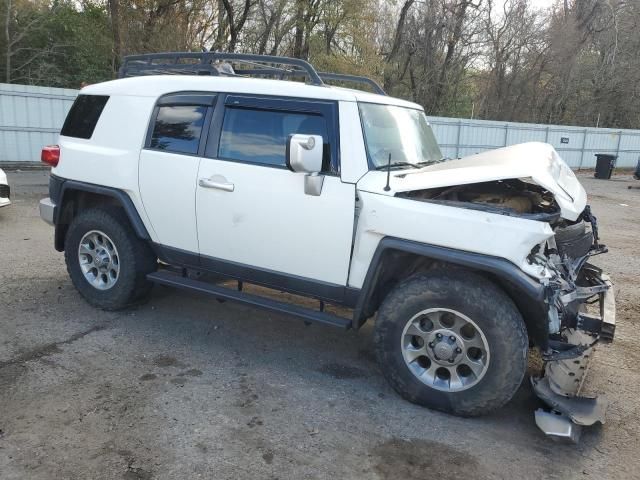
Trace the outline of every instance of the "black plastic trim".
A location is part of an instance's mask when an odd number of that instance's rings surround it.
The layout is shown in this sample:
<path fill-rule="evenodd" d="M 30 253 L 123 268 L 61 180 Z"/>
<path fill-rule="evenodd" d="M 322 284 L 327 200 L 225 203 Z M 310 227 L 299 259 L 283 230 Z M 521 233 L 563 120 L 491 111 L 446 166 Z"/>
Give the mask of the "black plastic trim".
<path fill-rule="evenodd" d="M 225 104 L 227 93 L 222 93 L 217 96 L 217 100 L 214 106 L 211 120 L 209 126 L 206 144 L 204 153 L 204 157 L 215 159 L 217 155 L 224 116 Z"/>
<path fill-rule="evenodd" d="M 247 304 L 252 306 L 299 317 L 305 320 L 349 330 L 351 326 L 351 320 L 328 313 L 314 310 L 294 304 L 283 302 L 269 298 L 240 291 L 221 286 L 184 277 L 164 271 L 159 271 L 147 275 L 148 280 L 165 285 L 206 294 L 216 297 Z"/>
<path fill-rule="evenodd" d="M 197 268 L 226 277 L 296 294 L 328 301 L 332 303 L 352 308 L 356 305 L 360 290 L 348 287 L 289 274 L 247 265 L 231 261 L 214 258 L 158 244 L 153 244 L 154 249 L 159 258 L 165 262 L 177 266 Z"/>
<path fill-rule="evenodd" d="M 119 72 L 119 79 L 131 76 L 176 73 L 219 76 L 225 74 L 218 71 L 215 65 L 217 61 L 228 60 L 242 62 L 255 66 L 255 62 L 286 65 L 299 68 L 298 72 L 303 72 L 309 79 L 311 84 L 320 86 L 324 85 L 320 77 L 311 64 L 302 59 L 276 56 L 220 52 L 167 52 L 147 54 L 125 56 Z M 186 59 L 198 60 L 198 63 L 179 63 Z M 271 68 L 274 74 L 281 74 L 280 70 L 290 72 L 287 70 L 275 68 Z"/>
<path fill-rule="evenodd" d="M 143 75 L 174 74 L 224 76 L 237 77 L 247 76 L 274 77 L 281 79 L 288 77 L 304 77 L 313 85 L 321 86 L 325 85 L 323 80 L 337 81 L 360 84 L 371 87 L 376 94 L 386 95 L 384 89 L 375 81 L 367 77 L 354 75 L 328 72 L 317 72 L 311 64 L 301 59 L 277 56 L 219 52 L 168 52 L 125 56 L 117 77 L 122 78 Z M 216 67 L 216 62 L 226 60 L 250 67 L 237 69 L 235 73 L 220 72 Z M 276 65 L 296 67 L 292 69 L 273 66 Z"/>
<path fill-rule="evenodd" d="M 387 95 L 383 88 L 374 80 L 370 78 L 366 77 L 347 74 L 343 74 L 328 72 L 319 72 L 319 76 L 320 76 L 322 80 L 338 81 L 350 83 L 358 83 L 366 85 L 372 88 L 375 93 L 381 95 Z"/>
<path fill-rule="evenodd" d="M 130 197 L 124 192 L 116 188 L 100 186 L 93 184 L 72 180 L 66 180 L 56 177 L 54 183 L 57 187 L 51 188 L 51 180 L 50 180 L 50 197 L 56 206 L 54 210 L 54 225 L 60 224 L 62 212 L 64 205 L 66 193 L 70 191 L 79 191 L 93 193 L 110 197 L 115 199 L 123 208 L 137 236 L 144 240 L 150 240 L 150 236 L 135 207 Z M 58 195 L 55 199 L 51 195 Z"/>
<path fill-rule="evenodd" d="M 211 106 L 215 105 L 216 99 L 216 95 L 202 92 L 179 92 L 175 93 L 167 94 L 159 98 L 157 102 L 157 106 Z"/>
<path fill-rule="evenodd" d="M 383 254 L 388 251 L 396 251 L 409 253 L 453 264 L 488 273 L 502 281 L 513 299 L 514 293 L 524 298 L 520 299 L 526 307 L 527 312 L 522 312 L 526 319 L 532 315 L 537 317 L 548 309 L 545 303 L 544 287 L 526 274 L 514 264 L 504 259 L 476 253 L 463 251 L 427 244 L 391 237 L 385 237 L 380 242 L 375 252 L 366 275 L 354 313 L 354 328 L 358 328 L 366 321 L 367 309 L 372 298 L 381 271 Z M 533 318 L 538 324 L 536 330 L 536 338 L 539 342 L 546 343 L 547 319 L 543 314 L 541 318 Z M 520 304 L 516 302 L 522 311 Z"/>

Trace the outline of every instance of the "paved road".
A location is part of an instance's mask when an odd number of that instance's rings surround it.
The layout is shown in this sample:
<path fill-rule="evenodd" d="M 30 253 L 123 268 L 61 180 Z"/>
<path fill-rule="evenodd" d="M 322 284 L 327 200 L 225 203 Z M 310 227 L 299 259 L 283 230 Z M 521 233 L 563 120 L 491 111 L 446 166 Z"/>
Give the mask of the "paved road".
<path fill-rule="evenodd" d="M 0 479 L 156 479 L 215 478 L 228 479 L 453 479 L 640 478 L 639 435 L 640 431 L 638 301 L 640 190 L 626 190 L 631 177 L 620 177 L 607 183 L 584 177 L 611 253 L 599 259 L 618 283 L 619 323 L 617 342 L 598 351 L 587 388 L 593 392 L 608 392 L 612 402 L 607 424 L 585 432 L 581 446 L 558 445 L 545 438 L 534 424 L 533 411 L 537 404 L 526 381 L 506 409 L 479 419 L 461 419 L 418 407 L 401 400 L 384 381 L 373 359 L 370 324 L 359 332 L 342 332 L 239 306 L 164 288 L 156 288 L 149 303 L 136 309 L 117 313 L 100 312 L 86 305 L 69 283 L 62 256 L 52 249 L 52 230 L 37 217 L 37 200 L 46 194 L 47 175 L 43 172 L 8 173 L 15 194 L 13 206 L 0 210 Z"/>

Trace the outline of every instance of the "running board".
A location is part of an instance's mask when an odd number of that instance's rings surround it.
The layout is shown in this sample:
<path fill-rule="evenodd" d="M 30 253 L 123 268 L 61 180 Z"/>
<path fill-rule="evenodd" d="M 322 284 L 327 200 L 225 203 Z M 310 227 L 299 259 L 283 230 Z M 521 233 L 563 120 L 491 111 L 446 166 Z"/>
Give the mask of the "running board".
<path fill-rule="evenodd" d="M 166 271 L 157 271 L 147 275 L 147 279 L 152 282 L 185 290 L 194 291 L 210 295 L 216 298 L 229 300 L 280 313 L 287 314 L 301 318 L 306 321 L 319 323 L 344 329 L 349 329 L 352 325 L 352 321 L 348 319 L 331 314 L 283 302 L 201 281 L 196 280 Z"/>

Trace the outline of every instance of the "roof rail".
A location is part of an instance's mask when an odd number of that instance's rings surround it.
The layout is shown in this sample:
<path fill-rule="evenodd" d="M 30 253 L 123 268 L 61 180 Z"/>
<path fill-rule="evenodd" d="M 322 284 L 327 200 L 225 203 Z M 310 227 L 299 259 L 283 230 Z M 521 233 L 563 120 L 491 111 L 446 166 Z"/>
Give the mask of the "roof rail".
<path fill-rule="evenodd" d="M 288 77 L 305 77 L 311 85 L 321 86 L 325 85 L 323 80 L 358 83 L 370 86 L 375 93 L 386 95 L 382 87 L 373 80 L 366 77 L 325 72 L 318 73 L 310 63 L 301 59 L 277 56 L 219 52 L 174 52 L 170 53 L 155 53 L 125 56 L 117 78 L 151 75 L 178 74 L 189 75 L 236 76 L 248 76 L 275 77 L 281 79 Z M 229 61 L 241 66 L 233 71 L 220 68 L 219 62 Z"/>
<path fill-rule="evenodd" d="M 326 72 L 319 72 L 319 76 L 324 80 L 329 80 L 347 82 L 357 83 L 361 83 L 369 86 L 373 89 L 375 93 L 382 95 L 387 95 L 384 89 L 374 80 L 370 78 L 366 77 L 347 74 L 342 74 Z"/>

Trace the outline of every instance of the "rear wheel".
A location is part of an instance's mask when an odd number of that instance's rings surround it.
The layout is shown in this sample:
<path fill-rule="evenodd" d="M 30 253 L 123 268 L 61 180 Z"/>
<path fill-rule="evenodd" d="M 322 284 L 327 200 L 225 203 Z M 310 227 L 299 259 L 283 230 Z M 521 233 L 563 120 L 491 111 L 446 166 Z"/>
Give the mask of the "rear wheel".
<path fill-rule="evenodd" d="M 528 344 L 526 329 L 521 315 L 511 300 L 503 291 L 483 277 L 471 273 L 434 271 L 412 277 L 398 285 L 386 298 L 378 313 L 375 329 L 376 353 L 384 375 L 396 391 L 409 401 L 432 408 L 464 416 L 481 415 L 501 406 L 512 397 L 522 380 L 526 369 Z"/>
<path fill-rule="evenodd" d="M 146 280 L 146 275 L 157 268 L 157 258 L 147 243 L 138 238 L 131 227 L 125 214 L 119 208 L 96 208 L 83 211 L 74 218 L 67 232 L 65 243 L 65 259 L 69 274 L 75 287 L 89 303 L 97 307 L 109 310 L 120 309 L 140 301 L 150 291 L 152 284 Z"/>

